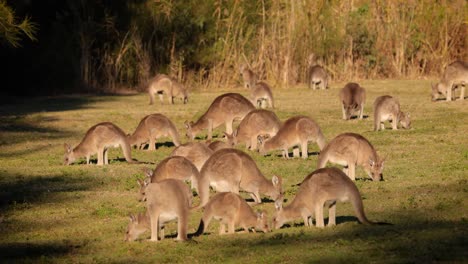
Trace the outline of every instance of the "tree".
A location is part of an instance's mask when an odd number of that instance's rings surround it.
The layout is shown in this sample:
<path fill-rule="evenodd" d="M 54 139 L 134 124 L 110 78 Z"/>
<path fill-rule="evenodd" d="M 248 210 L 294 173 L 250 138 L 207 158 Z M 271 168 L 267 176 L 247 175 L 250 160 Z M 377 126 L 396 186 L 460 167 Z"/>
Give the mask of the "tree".
<path fill-rule="evenodd" d="M 13 9 L 7 5 L 6 1 L 0 1 L 0 38 L 1 42 L 6 43 L 14 47 L 19 47 L 22 45 L 20 43 L 22 35 L 27 35 L 25 36 L 32 40 L 36 40 L 35 35 L 37 28 L 36 24 L 31 21 L 29 17 L 26 17 L 19 22 L 17 22 L 18 20 Z"/>

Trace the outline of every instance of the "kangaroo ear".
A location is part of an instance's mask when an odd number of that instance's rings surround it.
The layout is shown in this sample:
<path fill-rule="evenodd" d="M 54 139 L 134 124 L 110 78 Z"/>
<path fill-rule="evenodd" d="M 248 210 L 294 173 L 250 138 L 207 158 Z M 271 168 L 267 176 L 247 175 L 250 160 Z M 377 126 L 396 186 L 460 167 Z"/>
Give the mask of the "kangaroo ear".
<path fill-rule="evenodd" d="M 283 203 L 282 199 L 279 199 L 275 201 L 275 209 L 277 210 L 281 210 L 282 208 L 282 203 Z"/>
<path fill-rule="evenodd" d="M 141 188 L 144 184 L 144 181 L 140 179 L 137 179 L 137 183 Z"/>
<path fill-rule="evenodd" d="M 189 122 L 187 121 L 185 121 L 184 124 L 187 130 L 188 129 L 191 127 L 191 126 Z"/>
<path fill-rule="evenodd" d="M 257 218 L 262 219 L 263 219 L 264 215 L 265 214 L 261 211 L 258 211 L 257 214 Z"/>
<path fill-rule="evenodd" d="M 71 146 L 69 144 L 65 143 L 64 142 L 64 147 L 66 152 L 69 153 L 71 152 Z"/>
<path fill-rule="evenodd" d="M 274 186 L 277 186 L 279 184 L 280 180 L 278 176 L 274 175 L 272 178 L 272 182 Z"/>
<path fill-rule="evenodd" d="M 135 222 L 136 220 L 136 219 L 135 215 L 131 214 L 130 213 L 129 218 L 130 222 Z"/>
<path fill-rule="evenodd" d="M 146 167 L 145 167 L 143 168 L 142 169 L 142 170 L 147 178 L 151 178 L 153 173 L 154 172 L 150 169 Z"/>
<path fill-rule="evenodd" d="M 375 164 L 375 162 L 371 159 L 369 159 L 369 164 L 372 168 Z"/>

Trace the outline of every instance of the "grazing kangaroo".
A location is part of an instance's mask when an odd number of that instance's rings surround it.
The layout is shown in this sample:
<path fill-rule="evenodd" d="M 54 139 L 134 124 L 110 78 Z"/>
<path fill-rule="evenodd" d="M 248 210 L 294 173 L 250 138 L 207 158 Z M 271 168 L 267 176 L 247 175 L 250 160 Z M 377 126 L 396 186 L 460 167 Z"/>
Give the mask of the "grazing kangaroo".
<path fill-rule="evenodd" d="M 328 88 L 328 75 L 326 71 L 322 66 L 318 65 L 313 65 L 313 66 L 309 68 L 309 88 L 313 89 L 314 90 L 319 89 L 323 89 L 324 90 Z"/>
<path fill-rule="evenodd" d="M 432 85 L 432 101 L 437 101 L 439 94 L 446 95 L 446 101 L 452 101 L 452 91 L 459 88 L 461 86 L 460 100 L 464 100 L 465 90 L 465 86 L 468 85 L 468 62 L 462 61 L 455 61 L 447 66 L 440 82 L 435 85 Z"/>
<path fill-rule="evenodd" d="M 199 183 L 200 197 L 201 203 L 197 208 L 204 206 L 209 201 L 209 188 L 211 185 L 216 192 L 232 192 L 238 194 L 240 190 L 248 192 L 256 203 L 261 203 L 260 193 L 264 194 L 275 200 L 282 194 L 282 179 L 277 176 L 273 176 L 271 181 L 267 180 L 260 171 L 252 158 L 248 154 L 236 149 L 222 149 L 215 152 L 206 162 L 201 171 L 201 177 Z"/>
<path fill-rule="evenodd" d="M 248 89 L 250 89 L 254 87 L 257 82 L 257 75 L 252 71 L 244 64 L 240 66 L 240 73 L 242 77 L 244 83 L 244 87 Z"/>
<path fill-rule="evenodd" d="M 130 220 L 129 224 L 128 224 L 125 237 L 125 241 L 132 242 L 130 241 L 135 241 L 140 235 L 151 229 L 150 217 L 148 213 L 148 211 L 144 212 L 146 213 L 140 213 L 137 215 L 131 215 L 129 216 Z M 164 237 L 164 226 L 160 224 L 160 234 L 162 240 Z M 166 222 L 169 220 L 167 219 L 163 219 L 166 221 L 160 221 L 162 222 Z"/>
<path fill-rule="evenodd" d="M 356 83 L 347 83 L 341 90 L 339 95 L 342 106 L 343 120 L 349 120 L 354 112 L 359 111 L 359 119 L 363 119 L 363 111 L 366 98 L 366 94 L 365 89 L 360 86 Z"/>
<path fill-rule="evenodd" d="M 357 165 L 362 166 L 370 178 L 375 181 L 383 180 L 383 177 L 382 173 L 385 159 L 379 158 L 376 151 L 369 141 L 361 135 L 353 133 L 344 133 L 339 135 L 330 141 L 321 152 L 318 158 L 318 163 L 317 168 L 324 168 L 329 161 L 346 167 L 342 170 L 353 180 L 355 180 L 355 169 Z"/>
<path fill-rule="evenodd" d="M 145 144 L 149 142 L 148 150 L 155 150 L 155 144 L 157 139 L 161 137 L 170 136 L 175 146 L 180 146 L 179 134 L 175 126 L 171 120 L 165 116 L 161 114 L 152 114 L 143 118 L 140 122 L 134 133 L 132 135 L 128 135 L 129 142 L 131 146 L 136 145 L 141 150 Z"/>
<path fill-rule="evenodd" d="M 251 90 L 251 101 L 253 105 L 258 106 L 260 107 L 258 108 L 263 108 L 263 101 L 265 101 L 268 103 L 269 107 L 274 109 L 275 107 L 274 106 L 273 95 L 270 87 L 267 83 L 263 82 L 259 82 L 255 84 Z"/>
<path fill-rule="evenodd" d="M 163 102 L 163 93 L 167 96 L 170 104 L 174 104 L 174 96 L 182 99 L 185 105 L 188 101 L 188 93 L 185 87 L 181 84 L 172 78 L 164 74 L 157 74 L 149 83 L 148 91 L 150 98 L 150 105 L 154 104 L 154 98 L 156 93 L 158 94 L 160 99 L 161 103 Z"/>
<path fill-rule="evenodd" d="M 200 172 L 204 164 L 213 153 L 213 152 L 206 144 L 198 142 L 192 142 L 183 144 L 175 148 L 169 156 L 183 156 L 195 165 Z"/>
<path fill-rule="evenodd" d="M 202 235 L 204 231 L 208 228 L 210 221 L 214 218 L 221 221 L 219 231 L 220 235 L 226 234 L 226 224 L 228 228 L 228 234 L 234 234 L 236 225 L 244 228 L 244 232 L 248 232 L 250 227 L 253 227 L 252 231 L 255 232 L 255 229 L 262 231 L 265 233 L 269 232 L 268 219 L 265 211 L 255 213 L 253 209 L 249 206 L 245 200 L 237 194 L 229 192 L 222 192 L 214 195 L 204 207 L 204 212 L 197 231 L 194 236 Z"/>
<path fill-rule="evenodd" d="M 232 135 L 226 134 L 227 139 L 229 144 L 235 145 L 244 143 L 246 147 L 252 150 L 257 150 L 258 135 L 268 135 L 271 137 L 275 136 L 281 126 L 281 122 L 274 112 L 266 110 L 259 109 L 252 111 L 246 115 Z"/>
<path fill-rule="evenodd" d="M 392 121 L 392 129 L 397 131 L 399 122 L 404 129 L 409 129 L 411 125 L 410 114 L 408 113 L 406 114 L 400 110 L 400 105 L 399 101 L 391 96 L 385 95 L 386 96 L 381 96 L 376 99 L 373 105 L 374 113 L 374 131 L 385 130 L 384 122 L 388 120 Z"/>
<path fill-rule="evenodd" d="M 145 173 L 149 180 L 147 181 L 138 180 L 140 187 L 140 200 L 143 198 L 145 191 L 146 186 L 151 182 L 158 182 L 165 179 L 177 179 L 183 181 L 190 181 L 193 189 L 194 189 L 198 192 L 198 183 L 200 176 L 198 169 L 187 159 L 181 156 L 171 156 L 161 161 L 156 167 L 154 171 L 148 168 L 144 168 L 143 170 Z"/>
<path fill-rule="evenodd" d="M 251 102 L 241 95 L 236 93 L 227 93 L 219 96 L 214 100 L 206 112 L 195 123 L 191 122 L 184 122 L 187 130 L 187 136 L 190 140 L 194 140 L 195 136 L 204 129 L 208 129 L 208 140 L 212 140 L 212 130 L 218 127 L 224 123 L 226 126 L 226 133 L 231 134 L 233 130 L 232 128 L 233 122 L 236 119 L 242 120 L 250 111 L 255 109 Z"/>
<path fill-rule="evenodd" d="M 131 158 L 131 148 L 127 137 L 122 129 L 110 122 L 104 122 L 95 125 L 88 130 L 80 143 L 74 148 L 65 143 L 64 145 L 65 149 L 64 164 L 69 165 L 73 163 L 77 159 L 81 157 L 86 157 L 87 164 L 90 164 L 90 156 L 91 156 L 97 153 L 98 158 L 97 165 L 101 165 L 108 164 L 108 148 L 121 146 L 126 161 L 130 163 L 138 163 Z"/>
<path fill-rule="evenodd" d="M 259 150 L 261 155 L 266 155 L 267 152 L 274 150 L 281 149 L 283 157 L 287 159 L 289 158 L 288 152 L 288 148 L 298 145 L 301 146 L 302 158 L 306 159 L 308 156 L 308 141 L 316 141 L 321 151 L 325 145 L 325 139 L 318 124 L 310 118 L 305 116 L 297 116 L 287 119 L 280 128 L 276 135 L 269 139 L 263 136 L 259 136 L 260 145 Z"/>
<path fill-rule="evenodd" d="M 162 234 L 160 233 L 161 227 L 166 222 L 173 220 L 177 218 L 178 224 L 177 240 L 187 241 L 188 216 L 192 203 L 192 193 L 186 184 L 179 180 L 173 179 L 166 179 L 159 182 L 150 183 L 146 188 L 145 195 L 146 204 L 149 216 L 150 216 L 151 236 L 151 241 L 158 241 L 159 236 L 162 240 L 163 238 Z"/>
<path fill-rule="evenodd" d="M 343 172 L 336 168 L 323 168 L 315 171 L 308 175 L 303 181 L 293 201 L 288 205 L 283 208 L 281 199 L 275 203 L 276 211 L 273 218 L 273 224 L 275 229 L 281 228 L 285 223 L 293 220 L 302 217 L 305 226 L 309 227 L 313 226 L 311 216 L 315 215 L 316 227 L 324 228 L 324 218 L 323 214 L 324 206 L 329 207 L 329 215 L 328 226 L 332 226 L 336 225 L 336 201 L 344 202 L 349 200 L 352 204 L 356 215 L 360 223 L 369 225 L 372 224 L 384 224 L 382 223 L 375 223 L 368 220 L 365 214 L 361 197 L 357 187 Z"/>

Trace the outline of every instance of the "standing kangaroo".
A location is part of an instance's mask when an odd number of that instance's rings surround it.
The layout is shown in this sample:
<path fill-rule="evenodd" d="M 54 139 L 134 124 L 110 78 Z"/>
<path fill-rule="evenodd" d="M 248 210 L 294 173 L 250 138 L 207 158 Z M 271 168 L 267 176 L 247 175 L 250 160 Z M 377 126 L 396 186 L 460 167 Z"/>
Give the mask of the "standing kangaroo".
<path fill-rule="evenodd" d="M 213 141 L 208 141 L 204 143 L 208 145 L 206 146 L 211 149 L 214 152 L 221 149 L 227 148 L 231 148 L 233 147 L 233 143 L 229 142 L 219 141 L 220 140 L 217 140 Z M 228 135 L 226 134 L 225 134 L 226 136 Z"/>
<path fill-rule="evenodd" d="M 179 156 L 171 156 L 161 161 L 156 167 L 154 171 L 148 168 L 144 168 L 143 170 L 148 178 L 150 180 L 146 181 L 138 180 L 140 187 L 140 198 L 139 200 L 143 199 L 145 193 L 145 189 L 150 182 L 157 182 L 161 181 L 165 179 L 177 179 L 183 181 L 190 181 L 193 189 L 194 189 L 198 192 L 198 183 L 200 176 L 200 174 L 198 170 L 190 161 L 183 157 Z"/>
<path fill-rule="evenodd" d="M 251 102 L 241 95 L 237 93 L 228 93 L 217 96 L 208 109 L 195 123 L 191 122 L 184 122 L 187 130 L 187 136 L 190 140 L 194 140 L 195 136 L 204 129 L 208 129 L 208 140 L 212 140 L 212 130 L 220 126 L 224 123 L 226 126 L 226 132 L 231 135 L 232 131 L 233 121 L 236 119 L 242 120 L 249 112 L 255 109 L 255 108 Z"/>
<path fill-rule="evenodd" d="M 156 93 L 158 94 L 160 99 L 161 103 L 163 102 L 163 93 L 167 96 L 170 104 L 174 104 L 174 97 L 178 97 L 182 99 L 185 105 L 188 101 L 188 93 L 185 87 L 181 84 L 172 78 L 164 74 L 157 74 L 150 82 L 148 87 L 148 91 L 150 98 L 150 105 L 154 104 L 154 98 Z"/>
<path fill-rule="evenodd" d="M 183 144 L 175 148 L 169 156 L 183 156 L 195 165 L 200 172 L 204 164 L 213 153 L 214 151 L 209 148 L 206 144 L 198 142 L 188 142 L 190 143 Z"/>
<path fill-rule="evenodd" d="M 399 101 L 391 96 L 385 95 L 386 96 L 381 96 L 376 99 L 373 105 L 374 115 L 374 131 L 384 130 L 385 128 L 383 122 L 390 120 L 392 121 L 392 129 L 397 130 L 399 122 L 404 129 L 409 129 L 411 125 L 410 114 L 406 114 L 400 110 L 400 105 Z"/>
<path fill-rule="evenodd" d="M 355 180 L 355 169 L 357 165 L 362 166 L 370 178 L 375 181 L 383 180 L 383 176 L 382 174 L 384 163 L 384 159 L 379 158 L 376 151 L 369 141 L 361 135 L 353 133 L 344 133 L 339 135 L 330 141 L 321 152 L 318 158 L 318 163 L 317 168 L 324 168 L 329 161 L 346 167 L 342 170 L 353 180 Z"/>
<path fill-rule="evenodd" d="M 315 215 L 316 226 L 320 228 L 324 228 L 324 218 L 323 214 L 324 206 L 329 207 L 329 217 L 328 226 L 332 226 L 336 225 L 336 201 L 344 202 L 349 200 L 352 204 L 356 215 L 360 223 L 369 225 L 372 224 L 381 224 L 369 221 L 365 215 L 361 196 L 357 187 L 343 172 L 336 168 L 323 168 L 315 171 L 308 175 L 303 181 L 293 201 L 288 205 L 283 208 L 281 199 L 275 203 L 276 211 L 273 218 L 273 224 L 275 229 L 281 228 L 285 223 L 293 220 L 302 217 L 305 226 L 309 227 L 313 226 L 311 216 Z"/>
<path fill-rule="evenodd" d="M 151 232 L 151 241 L 158 241 L 159 236 L 162 240 L 164 238 L 160 233 L 161 226 L 166 222 L 173 220 L 177 218 L 178 224 L 177 240 L 187 241 L 187 234 L 189 211 L 192 204 L 192 193 L 186 184 L 179 180 L 173 179 L 168 179 L 158 182 L 151 183 L 146 187 L 145 196 L 146 204 L 149 216 L 150 216 Z"/>
<path fill-rule="evenodd" d="M 254 160 L 247 154 L 237 149 L 222 149 L 215 152 L 206 162 L 201 171 L 201 177 L 199 183 L 200 204 L 197 208 L 204 206 L 209 201 L 209 188 L 211 185 L 216 192 L 232 192 L 238 194 L 241 189 L 249 193 L 256 203 L 261 203 L 260 193 L 264 194 L 275 200 L 282 194 L 282 179 L 277 176 L 273 176 L 271 181 L 267 180 L 257 167 Z"/>
<path fill-rule="evenodd" d="M 254 211 L 247 203 L 244 199 L 237 194 L 229 192 L 222 192 L 214 195 L 204 207 L 204 212 L 197 231 L 193 236 L 199 236 L 208 228 L 210 221 L 214 218 L 221 221 L 219 231 L 219 235 L 226 234 L 226 226 L 227 224 L 229 234 L 234 234 L 236 225 L 242 227 L 247 233 L 250 227 L 254 227 L 253 232 L 257 229 L 265 233 L 269 232 L 268 219 L 265 211 L 255 213 Z"/>
<path fill-rule="evenodd" d="M 263 108 L 263 101 L 265 101 L 268 103 L 269 107 L 275 109 L 274 104 L 273 95 L 270 87 L 267 83 L 263 82 L 257 82 L 251 89 L 251 101 L 253 105 L 258 106 L 260 107 L 258 108 Z"/>
<path fill-rule="evenodd" d="M 447 66 L 440 82 L 435 85 L 432 85 L 432 101 L 437 101 L 439 94 L 446 95 L 446 101 L 452 101 L 452 91 L 458 88 L 461 86 L 460 100 L 464 100 L 465 90 L 465 86 L 468 85 L 468 62 L 462 61 L 455 61 Z"/>
<path fill-rule="evenodd" d="M 258 135 L 268 135 L 271 137 L 275 136 L 281 126 L 281 122 L 274 112 L 266 110 L 259 109 L 252 111 L 246 115 L 232 135 L 226 134 L 226 136 L 228 139 L 228 143 L 235 145 L 244 143 L 246 147 L 252 150 L 257 150 Z"/>
<path fill-rule="evenodd" d="M 171 137 L 175 146 L 180 146 L 179 134 L 175 126 L 171 120 L 165 116 L 161 114 L 152 114 L 143 118 L 140 122 L 138 126 L 133 134 L 128 136 L 129 142 L 131 146 L 135 145 L 141 149 L 148 141 L 149 143 L 148 151 L 155 150 L 156 139 L 167 136 Z"/>
<path fill-rule="evenodd" d="M 266 155 L 267 152 L 274 150 L 281 149 L 283 157 L 289 159 L 288 148 L 299 145 L 301 148 L 302 158 L 306 159 L 308 156 L 308 141 L 316 141 L 321 151 L 325 145 L 325 139 L 318 124 L 310 118 L 305 116 L 297 116 L 287 119 L 280 128 L 276 135 L 269 139 L 262 136 L 259 137 L 260 143 L 259 151 L 262 155 Z"/>
<path fill-rule="evenodd" d="M 108 148 L 113 147 L 121 146 L 126 161 L 130 163 L 136 163 L 131 156 L 131 148 L 127 137 L 121 128 L 109 122 L 104 122 L 95 125 L 88 130 L 80 143 L 74 148 L 65 143 L 64 145 L 65 149 L 64 164 L 69 165 L 73 163 L 77 159 L 81 157 L 86 157 L 87 164 L 90 164 L 90 156 L 91 156 L 97 153 L 98 158 L 97 165 L 101 165 L 108 164 Z"/>
<path fill-rule="evenodd" d="M 363 119 L 363 114 L 364 106 L 366 98 L 366 94 L 365 89 L 360 86 L 359 84 L 355 83 L 347 83 L 340 91 L 339 97 L 342 104 L 343 120 L 349 120 L 354 112 L 359 111 L 359 119 Z"/>
<path fill-rule="evenodd" d="M 244 84 L 244 88 L 250 89 L 254 87 L 257 82 L 257 75 L 244 64 L 240 66 L 240 73 L 242 77 Z"/>
<path fill-rule="evenodd" d="M 309 68 L 309 88 L 311 88 L 314 90 L 319 89 L 323 89 L 323 90 L 327 89 L 328 85 L 328 77 L 327 73 L 323 67 L 319 65 L 315 65 Z"/>

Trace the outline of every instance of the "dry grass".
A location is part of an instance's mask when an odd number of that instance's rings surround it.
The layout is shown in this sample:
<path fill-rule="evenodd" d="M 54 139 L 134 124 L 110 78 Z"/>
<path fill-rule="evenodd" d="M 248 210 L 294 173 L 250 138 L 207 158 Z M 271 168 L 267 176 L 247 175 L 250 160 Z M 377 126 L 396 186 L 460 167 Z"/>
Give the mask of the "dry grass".
<path fill-rule="evenodd" d="M 143 177 L 140 167 L 153 165 L 130 165 L 116 159 L 123 156 L 119 150 L 110 150 L 111 165 L 103 167 L 80 165 L 62 166 L 63 142 L 77 144 L 90 126 L 103 121 L 111 121 L 130 133 L 144 115 L 156 112 L 163 113 L 172 119 L 184 135 L 183 121 L 198 118 L 220 92 L 206 92 L 193 94 L 188 105 L 159 105 L 149 106 L 146 94 L 123 96 L 82 96 L 30 99 L 0 106 L 0 222 L 0 260 L 15 262 L 213 262 L 363 262 L 430 262 L 434 261 L 465 262 L 468 258 L 466 251 L 467 223 L 467 194 L 468 142 L 464 134 L 468 129 L 467 101 L 430 103 L 430 81 L 384 80 L 361 82 L 368 92 L 365 114 L 371 117 L 363 120 L 342 121 L 338 101 L 338 89 L 344 85 L 333 83 L 329 91 L 311 91 L 302 86 L 274 90 L 277 106 L 276 112 L 282 120 L 297 114 L 305 114 L 314 118 L 322 128 L 328 140 L 343 132 L 359 132 L 371 141 L 381 155 L 388 157 L 384 171 L 385 182 L 356 181 L 363 197 L 368 219 L 391 222 L 393 226 L 359 226 L 349 204 L 338 204 L 338 226 L 321 230 L 304 228 L 300 219 L 286 227 L 268 234 L 256 233 L 222 236 L 217 235 L 216 225 L 209 226 L 210 235 L 205 235 L 187 243 L 177 243 L 167 239 L 159 244 L 143 241 L 127 244 L 123 240 L 128 214 L 143 210 L 143 205 L 136 201 L 136 179 Z M 278 153 L 265 157 L 249 152 L 269 179 L 274 173 L 283 177 L 286 198 L 290 201 L 298 187 L 293 186 L 316 168 L 317 155 L 312 155 L 307 159 L 282 160 Z M 390 94 L 399 98 L 404 111 L 410 111 L 413 118 L 413 130 L 373 132 L 371 109 L 373 99 L 384 94 Z M 155 152 L 133 150 L 134 157 L 141 161 L 157 163 L 170 153 L 174 147 L 162 146 Z M 201 213 L 197 212 L 191 215 L 189 226 L 191 233 L 197 228 Z M 271 215 L 274 210 L 272 203 L 266 203 L 258 207 L 268 210 Z M 169 225 L 168 234 L 175 235 L 175 225 Z M 308 152 L 318 151 L 317 145 L 311 144 Z M 364 176 L 363 170 L 358 170 L 357 176 Z"/>

